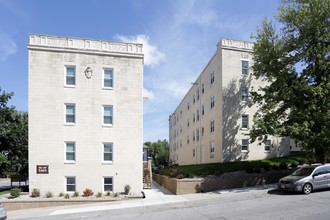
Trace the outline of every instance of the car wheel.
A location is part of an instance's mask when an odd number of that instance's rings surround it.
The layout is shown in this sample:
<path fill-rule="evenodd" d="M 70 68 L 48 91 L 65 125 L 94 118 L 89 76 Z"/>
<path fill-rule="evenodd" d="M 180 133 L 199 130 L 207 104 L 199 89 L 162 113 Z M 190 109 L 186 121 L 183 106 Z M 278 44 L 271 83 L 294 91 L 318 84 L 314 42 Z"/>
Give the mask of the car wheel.
<path fill-rule="evenodd" d="M 310 194 L 312 191 L 312 185 L 310 183 L 306 183 L 305 185 L 304 183 L 303 189 L 303 193 L 306 194 Z"/>

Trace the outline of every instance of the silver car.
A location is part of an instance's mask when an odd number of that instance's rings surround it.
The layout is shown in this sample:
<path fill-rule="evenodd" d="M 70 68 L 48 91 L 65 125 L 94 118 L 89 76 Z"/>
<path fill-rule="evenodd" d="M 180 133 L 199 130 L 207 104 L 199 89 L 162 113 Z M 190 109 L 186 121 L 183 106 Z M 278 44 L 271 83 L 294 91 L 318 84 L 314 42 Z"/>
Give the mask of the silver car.
<path fill-rule="evenodd" d="M 307 194 L 311 193 L 313 190 L 320 189 L 330 188 L 330 164 L 326 164 L 324 165 L 312 165 L 304 166 L 300 168 L 290 175 L 283 178 L 279 180 L 278 187 L 281 191 L 282 190 L 301 192 Z"/>
<path fill-rule="evenodd" d="M 7 214 L 5 209 L 3 205 L 3 204 L 0 203 L 0 220 L 3 220 L 7 218 Z"/>

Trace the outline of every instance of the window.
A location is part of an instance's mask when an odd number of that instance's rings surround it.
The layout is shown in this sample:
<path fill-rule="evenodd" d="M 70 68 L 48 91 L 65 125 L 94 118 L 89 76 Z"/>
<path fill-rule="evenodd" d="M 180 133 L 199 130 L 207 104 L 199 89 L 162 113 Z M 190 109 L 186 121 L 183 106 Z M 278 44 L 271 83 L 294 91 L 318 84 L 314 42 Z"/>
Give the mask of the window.
<path fill-rule="evenodd" d="M 103 146 L 103 161 L 108 162 L 112 162 L 113 158 L 113 144 L 111 143 L 104 143 Z"/>
<path fill-rule="evenodd" d="M 193 141 L 195 141 L 195 132 L 193 130 Z"/>
<path fill-rule="evenodd" d="M 244 129 L 248 129 L 249 125 L 249 115 L 243 114 L 242 117 L 242 128 Z"/>
<path fill-rule="evenodd" d="M 106 88 L 113 88 L 113 70 L 111 69 L 104 69 L 104 74 L 103 87 Z"/>
<path fill-rule="evenodd" d="M 202 127 L 202 131 L 200 132 L 203 134 L 201 134 L 203 138 L 204 134 L 204 127 Z"/>
<path fill-rule="evenodd" d="M 75 161 L 75 153 L 76 151 L 75 146 L 75 142 L 67 142 L 65 143 L 66 151 L 66 161 Z"/>
<path fill-rule="evenodd" d="M 245 60 L 240 61 L 242 62 L 242 75 L 248 75 L 249 73 L 249 62 Z"/>
<path fill-rule="evenodd" d="M 214 82 L 214 72 L 213 70 L 210 74 L 210 84 L 213 84 Z"/>
<path fill-rule="evenodd" d="M 214 150 L 215 152 L 214 146 L 214 142 L 211 142 L 210 145 L 210 158 L 214 158 Z"/>
<path fill-rule="evenodd" d="M 66 191 L 69 192 L 75 192 L 76 190 L 76 178 L 74 177 L 66 177 Z"/>
<path fill-rule="evenodd" d="M 212 132 L 214 132 L 215 128 L 214 127 L 214 120 L 211 121 L 210 130 Z"/>
<path fill-rule="evenodd" d="M 196 129 L 196 140 L 199 141 L 199 129 Z"/>
<path fill-rule="evenodd" d="M 189 110 L 189 102 L 187 102 L 187 110 Z"/>
<path fill-rule="evenodd" d="M 202 105 L 202 115 L 204 115 L 204 105 Z"/>
<path fill-rule="evenodd" d="M 187 119 L 187 127 L 189 127 L 189 119 Z"/>
<path fill-rule="evenodd" d="M 66 80 L 65 84 L 68 86 L 75 86 L 75 67 L 66 67 Z"/>
<path fill-rule="evenodd" d="M 199 110 L 196 110 L 196 116 L 198 122 L 199 120 Z"/>
<path fill-rule="evenodd" d="M 248 148 L 249 144 L 248 139 L 242 139 L 242 144 L 241 148 L 243 148 L 241 150 L 246 152 L 247 150 L 248 152 Z"/>
<path fill-rule="evenodd" d="M 204 94 L 204 82 L 202 85 L 202 94 Z"/>
<path fill-rule="evenodd" d="M 195 157 L 195 149 L 193 149 L 193 157 Z"/>
<path fill-rule="evenodd" d="M 269 151 L 270 151 L 271 144 L 271 140 L 266 140 L 265 142 L 264 151 L 268 152 Z"/>
<path fill-rule="evenodd" d="M 248 100 L 248 88 L 246 87 L 242 87 L 241 90 L 242 100 L 243 102 L 247 102 Z"/>
<path fill-rule="evenodd" d="M 196 93 L 197 100 L 199 100 L 200 96 L 200 93 L 199 88 L 198 86 Z"/>
<path fill-rule="evenodd" d="M 103 124 L 106 125 L 112 125 L 113 123 L 113 107 L 111 106 L 103 106 Z"/>
<path fill-rule="evenodd" d="M 111 177 L 105 177 L 103 178 L 104 182 L 103 186 L 104 192 L 109 192 L 111 191 L 112 193 L 113 189 L 113 178 Z"/>
<path fill-rule="evenodd" d="M 211 96 L 211 107 L 212 109 L 215 105 L 215 97 L 213 96 Z"/>
<path fill-rule="evenodd" d="M 75 122 L 75 104 L 65 104 L 66 108 L 66 117 L 65 121 L 66 123 L 70 123 L 74 124 Z"/>
<path fill-rule="evenodd" d="M 187 136 L 187 144 L 189 144 L 189 136 Z"/>
<path fill-rule="evenodd" d="M 195 113 L 193 113 L 193 122 L 195 122 L 196 118 Z"/>
<path fill-rule="evenodd" d="M 195 99 L 195 95 L 193 95 L 193 101 L 194 105 L 196 100 Z"/>

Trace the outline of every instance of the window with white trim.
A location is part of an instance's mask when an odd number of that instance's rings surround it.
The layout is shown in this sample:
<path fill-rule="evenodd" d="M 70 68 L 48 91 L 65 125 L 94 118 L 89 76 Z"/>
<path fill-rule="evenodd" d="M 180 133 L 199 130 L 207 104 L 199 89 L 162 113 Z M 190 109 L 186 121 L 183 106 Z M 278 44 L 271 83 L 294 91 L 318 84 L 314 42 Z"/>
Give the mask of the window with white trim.
<path fill-rule="evenodd" d="M 264 150 L 265 152 L 269 152 L 270 150 L 271 144 L 271 140 L 266 140 L 264 144 Z"/>
<path fill-rule="evenodd" d="M 75 142 L 65 142 L 66 159 L 66 161 L 73 162 L 76 160 L 76 146 Z"/>
<path fill-rule="evenodd" d="M 215 149 L 214 146 L 214 142 L 211 142 L 210 145 L 210 157 L 211 159 L 214 158 L 214 153 Z"/>
<path fill-rule="evenodd" d="M 243 152 L 247 152 L 249 149 L 249 140 L 247 139 L 242 139 L 242 142 L 241 149 Z"/>
<path fill-rule="evenodd" d="M 105 106 L 103 106 L 103 125 L 112 125 L 113 123 L 113 106 L 107 105 Z"/>
<path fill-rule="evenodd" d="M 75 124 L 75 112 L 76 112 L 75 108 L 75 104 L 65 104 L 66 116 L 65 114 L 66 119 L 65 117 L 65 122 L 71 124 Z"/>
<path fill-rule="evenodd" d="M 106 192 L 112 192 L 113 190 L 113 178 L 111 177 L 104 177 L 103 180 L 103 191 Z"/>
<path fill-rule="evenodd" d="M 204 115 L 204 105 L 201 106 L 202 110 L 202 115 Z"/>
<path fill-rule="evenodd" d="M 106 88 L 113 88 L 113 69 L 104 69 L 103 72 L 103 87 Z"/>
<path fill-rule="evenodd" d="M 76 70 L 74 66 L 66 66 L 66 72 L 65 76 L 66 74 L 65 85 L 68 86 L 75 86 L 76 84 Z"/>
<path fill-rule="evenodd" d="M 204 82 L 202 85 L 202 94 L 204 94 Z"/>
<path fill-rule="evenodd" d="M 196 129 L 196 139 L 198 142 L 200 137 L 199 136 L 199 129 Z"/>
<path fill-rule="evenodd" d="M 215 77 L 214 72 L 213 70 L 210 74 L 210 84 L 212 85 L 214 83 Z"/>
<path fill-rule="evenodd" d="M 210 124 L 210 131 L 211 133 L 214 132 L 215 129 L 214 124 L 214 120 L 212 120 Z"/>
<path fill-rule="evenodd" d="M 241 86 L 241 90 L 242 102 L 247 102 L 248 100 L 248 88 L 243 86 L 242 88 Z"/>
<path fill-rule="evenodd" d="M 212 109 L 215 105 L 215 96 L 211 96 L 211 107 Z"/>
<path fill-rule="evenodd" d="M 199 120 L 199 116 L 200 118 L 199 114 L 199 110 L 197 108 L 196 113 L 196 117 L 198 122 Z"/>
<path fill-rule="evenodd" d="M 245 114 L 243 114 L 242 117 L 242 125 L 241 125 L 243 129 L 248 129 L 249 127 L 249 115 Z"/>
<path fill-rule="evenodd" d="M 66 177 L 66 192 L 75 192 L 76 190 L 76 178 L 74 177 Z"/>
<path fill-rule="evenodd" d="M 106 162 L 112 162 L 113 160 L 113 143 L 103 143 L 103 161 Z"/>
<path fill-rule="evenodd" d="M 199 86 L 196 91 L 197 102 L 200 98 L 200 93 Z"/>
<path fill-rule="evenodd" d="M 245 60 L 243 60 L 241 61 L 242 65 L 242 75 L 247 76 L 249 73 L 249 61 Z"/>

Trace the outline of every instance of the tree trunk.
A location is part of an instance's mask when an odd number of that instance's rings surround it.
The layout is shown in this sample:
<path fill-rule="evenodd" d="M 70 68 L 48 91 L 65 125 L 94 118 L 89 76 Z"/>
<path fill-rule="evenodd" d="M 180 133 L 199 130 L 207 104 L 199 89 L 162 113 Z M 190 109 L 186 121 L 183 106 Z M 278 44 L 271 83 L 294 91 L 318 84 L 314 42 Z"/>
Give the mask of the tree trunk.
<path fill-rule="evenodd" d="M 326 161 L 326 155 L 324 149 L 315 149 L 315 154 L 317 164 L 318 163 L 322 163 L 323 165 Z"/>

